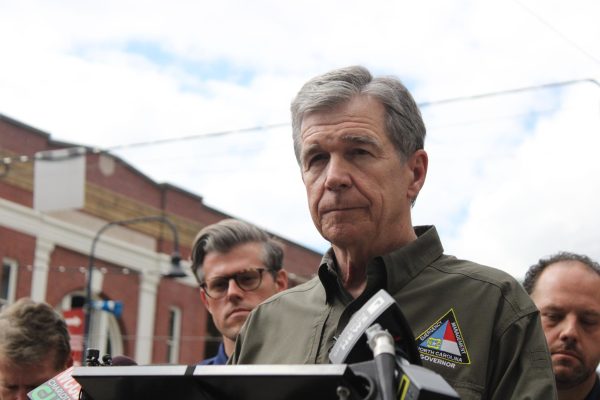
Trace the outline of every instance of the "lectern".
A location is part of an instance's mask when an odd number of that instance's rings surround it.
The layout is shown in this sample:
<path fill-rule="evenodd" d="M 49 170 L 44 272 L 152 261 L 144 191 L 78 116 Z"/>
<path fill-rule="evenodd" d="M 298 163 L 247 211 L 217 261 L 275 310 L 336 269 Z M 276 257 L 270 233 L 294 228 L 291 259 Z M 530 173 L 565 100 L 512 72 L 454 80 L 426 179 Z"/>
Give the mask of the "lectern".
<path fill-rule="evenodd" d="M 369 388 L 366 378 L 353 372 L 349 366 L 344 364 L 330 365 L 246 365 L 220 366 L 186 366 L 182 365 L 146 366 L 75 367 L 73 376 L 81 385 L 87 398 L 91 400 L 162 400 L 166 399 L 189 400 L 334 400 L 361 400 L 368 394 Z"/>
<path fill-rule="evenodd" d="M 189 400 L 377 400 L 381 398 L 373 361 L 354 364 L 287 365 L 239 365 L 225 366 L 203 365 L 195 366 L 175 365 L 84 367 L 75 367 L 73 376 L 82 386 L 85 400 L 162 400 L 166 399 Z M 432 371 L 419 366 L 405 364 L 401 370 L 397 398 L 401 400 L 455 400 L 460 398 L 441 376 Z"/>

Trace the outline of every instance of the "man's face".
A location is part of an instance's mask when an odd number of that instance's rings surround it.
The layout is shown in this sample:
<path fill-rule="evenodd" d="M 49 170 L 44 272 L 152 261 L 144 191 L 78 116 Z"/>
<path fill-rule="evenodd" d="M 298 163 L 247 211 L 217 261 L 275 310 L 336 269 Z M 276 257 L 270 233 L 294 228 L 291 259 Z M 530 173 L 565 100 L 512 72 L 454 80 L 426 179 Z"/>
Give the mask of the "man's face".
<path fill-rule="evenodd" d="M 600 360 L 600 277 L 578 261 L 567 261 L 549 265 L 541 274 L 536 283 L 531 296 L 536 305 L 540 309 L 542 324 L 551 354 L 554 373 L 558 389 L 567 389 L 576 386 L 589 379 L 594 379 L 595 370 Z"/>
<path fill-rule="evenodd" d="M 370 96 L 360 96 L 331 110 L 309 113 L 303 119 L 301 129 L 302 148 L 300 157 L 302 176 L 307 192 L 309 207 L 313 221 L 322 236 L 336 246 L 342 248 L 363 247 L 375 253 L 387 250 L 401 244 L 398 240 L 408 228 L 412 231 L 410 212 L 411 201 L 418 193 L 424 181 L 427 165 L 427 156 L 423 150 L 419 150 L 404 161 L 388 137 L 385 126 L 385 108 L 380 102 Z"/>
<path fill-rule="evenodd" d="M 284 271 L 280 270 L 275 280 L 269 271 L 263 271 L 261 284 L 257 289 L 250 291 L 244 291 L 237 285 L 233 279 L 229 280 L 227 292 L 224 297 L 217 299 L 210 298 L 203 290 L 200 297 L 210 313 L 217 328 L 224 336 L 232 341 L 235 340 L 250 311 L 264 300 L 287 287 L 287 279 Z M 215 279 L 230 276 L 250 269 L 265 268 L 262 257 L 263 253 L 263 245 L 256 242 L 239 244 L 226 253 L 209 252 L 204 259 L 203 266 L 205 283 Z"/>
<path fill-rule="evenodd" d="M 54 358 L 52 354 L 40 362 L 33 365 L 15 365 L 0 355 L 0 400 L 28 400 L 27 393 L 61 372 L 69 366 L 65 365 L 64 368 L 58 370 L 54 368 Z"/>

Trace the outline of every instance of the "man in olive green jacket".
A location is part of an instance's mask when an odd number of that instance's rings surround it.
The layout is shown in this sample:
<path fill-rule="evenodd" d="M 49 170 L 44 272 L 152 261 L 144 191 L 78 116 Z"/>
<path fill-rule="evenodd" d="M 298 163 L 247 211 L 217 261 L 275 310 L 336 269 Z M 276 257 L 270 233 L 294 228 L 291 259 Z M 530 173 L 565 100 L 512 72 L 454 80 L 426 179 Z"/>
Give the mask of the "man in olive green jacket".
<path fill-rule="evenodd" d="M 307 82 L 292 103 L 292 119 L 294 144 L 314 225 L 332 246 L 324 257 L 316 278 L 270 299 L 252 313 L 237 341 L 232 363 L 327 363 L 330 349 L 352 315 L 379 289 L 384 288 L 395 298 L 412 328 L 423 365 L 441 374 L 464 399 L 552 399 L 556 396 L 549 356 L 536 308 L 516 281 L 503 272 L 445 255 L 435 227 L 412 227 L 411 207 L 424 183 L 429 159 L 424 149 L 425 128 L 418 109 L 411 95 L 397 79 L 390 77 L 375 78 L 363 67 L 351 67 L 332 71 Z"/>

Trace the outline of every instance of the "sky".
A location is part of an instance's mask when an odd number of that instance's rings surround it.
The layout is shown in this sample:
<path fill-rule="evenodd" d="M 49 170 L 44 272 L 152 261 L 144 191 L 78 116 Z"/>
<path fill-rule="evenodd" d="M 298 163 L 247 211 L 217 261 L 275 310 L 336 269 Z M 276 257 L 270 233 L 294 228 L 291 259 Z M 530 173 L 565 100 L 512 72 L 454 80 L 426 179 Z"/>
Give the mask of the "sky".
<path fill-rule="evenodd" d="M 520 279 L 537 259 L 562 250 L 580 252 L 600 260 L 600 208 L 595 201 L 600 193 L 598 151 L 600 144 L 600 4 L 594 0 L 394 1 L 390 0 L 192 1 L 150 1 L 0 0 L 0 113 L 51 134 L 53 139 L 109 150 L 156 181 L 171 183 L 199 196 L 208 205 L 320 252 L 329 247 L 312 225 L 306 202 L 306 195 L 292 149 L 289 104 L 305 80 L 335 68 L 357 64 L 364 65 L 376 75 L 396 75 L 406 84 L 420 105 L 427 130 L 426 147 L 430 160 L 427 180 L 413 210 L 414 225 L 435 224 L 447 253 L 501 269 Z"/>

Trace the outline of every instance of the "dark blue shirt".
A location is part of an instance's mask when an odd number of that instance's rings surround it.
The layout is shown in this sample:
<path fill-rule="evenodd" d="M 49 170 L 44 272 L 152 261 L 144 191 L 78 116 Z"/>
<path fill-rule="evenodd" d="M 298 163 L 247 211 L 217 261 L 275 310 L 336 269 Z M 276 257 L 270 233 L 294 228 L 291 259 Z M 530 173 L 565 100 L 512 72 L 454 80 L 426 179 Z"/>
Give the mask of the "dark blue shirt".
<path fill-rule="evenodd" d="M 590 392 L 586 397 L 584 400 L 600 400 L 600 380 L 598 376 L 596 376 L 596 378 L 594 386 Z"/>
<path fill-rule="evenodd" d="M 222 342 L 219 346 L 216 356 L 209 358 L 206 359 L 200 362 L 199 365 L 223 365 L 227 363 L 228 357 L 225 352 L 223 343 Z"/>

